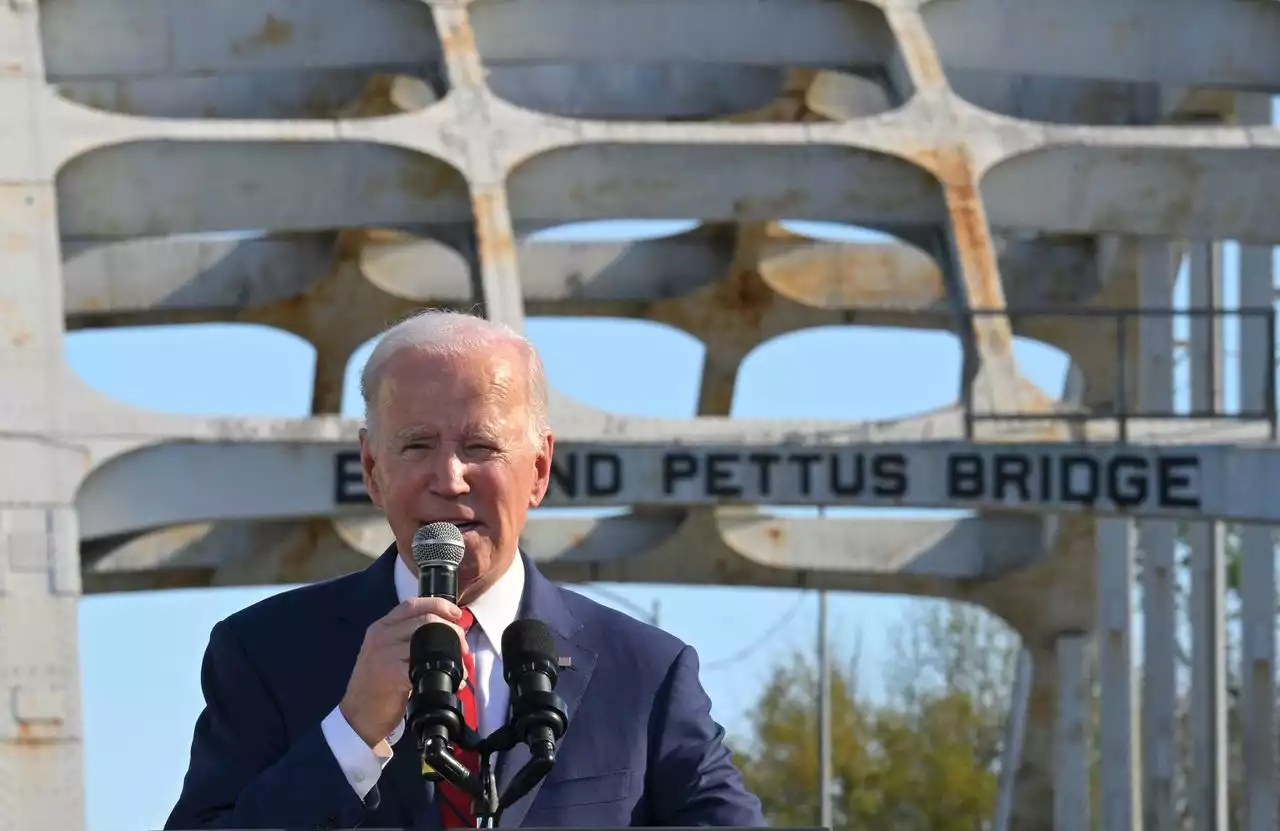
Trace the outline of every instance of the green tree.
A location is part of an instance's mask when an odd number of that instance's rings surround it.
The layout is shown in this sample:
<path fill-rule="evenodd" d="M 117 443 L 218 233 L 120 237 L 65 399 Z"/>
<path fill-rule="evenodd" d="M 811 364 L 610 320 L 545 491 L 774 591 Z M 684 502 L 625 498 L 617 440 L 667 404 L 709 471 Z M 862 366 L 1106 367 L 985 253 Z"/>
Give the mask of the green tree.
<path fill-rule="evenodd" d="M 912 708 L 889 705 L 879 708 L 873 729 L 878 777 L 871 782 L 868 795 L 875 795 L 875 809 L 857 817 L 850 827 L 859 828 L 904 827 L 950 831 L 977 831 L 994 813 L 997 783 L 996 771 L 982 759 L 976 747 L 989 727 L 972 698 L 964 691 L 940 691 L 923 695 Z"/>
<path fill-rule="evenodd" d="M 906 616 L 894 633 L 896 652 L 902 657 L 884 667 L 889 700 L 913 711 L 939 696 L 962 697 L 973 710 L 972 719 L 974 749 L 985 765 L 993 765 L 999 758 L 1020 645 L 1018 635 L 1000 619 L 975 606 L 959 602 L 924 600 Z"/>
<path fill-rule="evenodd" d="M 818 672 L 811 656 L 797 652 L 773 668 L 750 721 L 751 733 L 738 760 L 750 789 L 760 797 L 766 814 L 774 825 L 811 825 L 817 822 L 818 765 L 817 710 Z M 872 770 L 869 754 L 872 723 L 858 698 L 849 671 L 832 667 L 832 734 L 837 737 L 832 749 L 834 812 L 839 818 L 848 812 L 841 809 L 849 795 L 859 795 Z"/>
<path fill-rule="evenodd" d="M 832 690 L 834 826 L 841 831 L 868 829 L 967 831 L 983 827 L 994 813 L 998 767 L 1019 643 L 1016 635 L 995 617 L 965 604 L 922 600 L 897 629 L 894 655 L 874 671 L 885 680 L 885 696 L 876 702 L 858 694 L 855 671 L 834 665 Z M 777 666 L 760 699 L 739 759 L 752 789 L 761 797 L 772 824 L 807 825 L 817 822 L 817 672 L 811 655 L 797 653 Z M 1238 710 L 1240 549 L 1238 529 L 1229 527 L 1226 539 L 1227 579 L 1228 712 L 1230 828 L 1240 828 L 1242 806 L 1241 727 Z M 1177 577 L 1180 605 L 1180 728 L 1176 746 L 1180 786 L 1186 787 L 1191 761 L 1187 703 L 1189 632 L 1185 623 L 1189 562 L 1185 524 L 1180 528 Z M 1099 717 L 1097 665 L 1090 660 L 1090 772 L 1096 818 L 1099 783 L 1096 734 Z M 1134 586 L 1136 607 L 1141 608 L 1140 582 Z M 1135 644 L 1141 644 L 1141 628 L 1134 630 Z M 1186 813 L 1185 792 L 1178 799 Z"/>
<path fill-rule="evenodd" d="M 1017 644 L 1016 638 L 1000 622 L 971 606 L 928 603 L 907 618 L 897 635 L 898 656 L 884 667 L 887 696 L 881 702 L 859 695 L 853 669 L 833 664 L 831 699 L 832 718 L 833 826 L 841 831 L 884 828 L 941 831 L 974 831 L 990 820 L 994 810 L 998 759 Z M 811 825 L 818 818 L 817 668 L 811 655 L 795 653 L 775 668 L 759 700 L 739 760 L 750 788 L 761 798 L 767 817 L 776 825 Z"/>

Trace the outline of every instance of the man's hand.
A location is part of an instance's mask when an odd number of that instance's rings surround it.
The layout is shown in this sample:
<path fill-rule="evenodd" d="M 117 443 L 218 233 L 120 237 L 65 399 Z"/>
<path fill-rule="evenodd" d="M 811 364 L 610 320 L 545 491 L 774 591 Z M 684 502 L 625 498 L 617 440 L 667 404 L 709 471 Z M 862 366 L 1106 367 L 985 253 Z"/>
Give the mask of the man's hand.
<path fill-rule="evenodd" d="M 339 707 L 346 721 L 371 748 L 391 734 L 404 717 L 407 703 L 412 691 L 408 671 L 410 642 L 415 631 L 427 623 L 444 622 L 458 633 L 463 655 L 469 651 L 463 631 L 455 622 L 461 615 L 461 610 L 446 599 L 418 597 L 406 600 L 368 628 L 344 695 Z"/>

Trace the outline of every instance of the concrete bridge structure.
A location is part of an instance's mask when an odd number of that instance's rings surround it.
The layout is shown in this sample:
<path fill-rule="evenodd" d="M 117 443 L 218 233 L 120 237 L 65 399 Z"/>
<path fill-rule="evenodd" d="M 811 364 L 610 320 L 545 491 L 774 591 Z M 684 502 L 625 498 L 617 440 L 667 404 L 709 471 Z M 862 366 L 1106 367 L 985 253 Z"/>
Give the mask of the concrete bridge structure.
<path fill-rule="evenodd" d="M 84 825 L 76 611 L 82 593 L 317 580 L 366 565 L 390 540 L 350 471 L 358 424 L 337 416 L 348 357 L 389 321 L 425 305 L 474 308 L 519 328 L 530 315 L 599 316 L 658 321 L 698 337 L 707 349 L 696 420 L 625 418 L 553 396 L 560 457 L 550 504 L 630 508 L 621 517 L 535 520 L 525 545 L 554 578 L 828 588 L 951 597 L 983 605 L 1018 629 L 1026 651 L 999 827 L 1085 829 L 1174 828 L 1175 525 L 1191 523 L 1194 773 L 1187 790 L 1198 830 L 1226 827 L 1222 521 L 1243 522 L 1244 812 L 1248 829 L 1275 829 L 1275 564 L 1270 525 L 1280 522 L 1272 246 L 1280 240 L 1280 141 L 1268 96 L 1280 90 L 1280 3 L 1256 0 L 500 0 L 41 0 L 0 2 L 0 826 L 77 829 Z M 64 361 L 66 332 L 112 326 L 232 320 L 281 328 L 316 346 L 313 416 L 304 419 L 192 418 L 141 411 L 91 391 Z M 777 335 L 837 324 L 955 331 L 966 356 L 953 407 L 887 422 L 754 422 L 727 418 L 741 360 Z M 555 244 L 529 239 L 531 232 L 577 221 L 673 217 L 700 220 L 690 232 L 638 243 Z M 975 513 L 959 520 L 782 519 L 759 513 L 760 505 L 960 507 Z M 1192 412 L 1173 408 L 1172 281 L 1186 259 L 1192 287 Z M 1057 346 L 1072 359 L 1067 388 L 1050 396 L 1024 379 L 1012 350 L 1015 335 Z M 1085 675 L 1089 639 L 1097 638 L 1101 693 L 1101 799 L 1090 806 Z M 898 243 L 826 243 L 787 230 L 784 219 L 841 222 L 893 234 Z M 1224 407 L 1221 333 L 1227 316 L 1240 318 L 1240 407 Z M 1221 313 L 1221 239 L 1241 243 L 1241 312 Z M 1141 536 L 1143 631 L 1131 626 L 1137 537 Z M 1141 638 L 1143 683 L 1130 667 Z"/>

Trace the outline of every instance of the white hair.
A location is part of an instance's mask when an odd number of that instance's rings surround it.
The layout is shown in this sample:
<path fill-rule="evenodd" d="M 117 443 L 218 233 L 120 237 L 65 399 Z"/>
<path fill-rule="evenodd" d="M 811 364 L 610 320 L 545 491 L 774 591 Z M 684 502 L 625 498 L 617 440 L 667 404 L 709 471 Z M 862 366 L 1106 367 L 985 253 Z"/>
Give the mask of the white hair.
<path fill-rule="evenodd" d="M 446 309 L 427 309 L 397 323 L 384 332 L 362 370 L 360 388 L 364 404 L 366 425 L 371 433 L 375 432 L 376 398 L 385 365 L 392 356 L 407 348 L 433 355 L 454 356 L 483 351 L 497 344 L 514 344 L 523 355 L 530 413 L 530 441 L 537 446 L 550 430 L 545 370 L 536 349 L 530 341 L 509 326 L 477 316 Z"/>

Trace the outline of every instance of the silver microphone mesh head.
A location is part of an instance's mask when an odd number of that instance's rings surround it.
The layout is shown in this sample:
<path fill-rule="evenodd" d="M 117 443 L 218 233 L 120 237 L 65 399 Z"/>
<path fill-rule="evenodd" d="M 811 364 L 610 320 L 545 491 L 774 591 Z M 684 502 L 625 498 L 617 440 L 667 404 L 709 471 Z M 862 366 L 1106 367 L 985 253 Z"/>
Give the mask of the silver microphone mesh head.
<path fill-rule="evenodd" d="M 465 546 L 461 532 L 455 525 L 447 522 L 435 522 L 420 527 L 415 533 L 412 543 L 412 555 L 419 568 L 438 566 L 442 565 L 456 567 L 461 564 L 465 551 Z"/>

